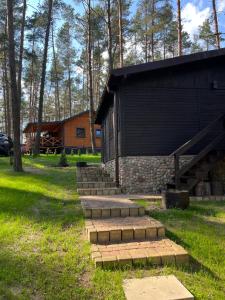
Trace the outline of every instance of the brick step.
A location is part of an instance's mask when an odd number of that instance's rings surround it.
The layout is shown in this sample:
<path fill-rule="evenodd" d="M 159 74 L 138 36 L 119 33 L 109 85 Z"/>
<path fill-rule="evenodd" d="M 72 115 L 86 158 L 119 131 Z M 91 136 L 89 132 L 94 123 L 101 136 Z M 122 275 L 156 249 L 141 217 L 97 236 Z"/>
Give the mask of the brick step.
<path fill-rule="evenodd" d="M 86 207 L 83 205 L 84 214 L 86 218 L 93 219 L 115 218 L 123 217 L 122 218 L 130 216 L 133 217 L 138 217 L 143 216 L 145 215 L 145 211 L 144 207 L 138 207 L 134 206 L 126 207 L 114 207 L 110 208 L 104 207 L 102 208 Z"/>
<path fill-rule="evenodd" d="M 91 250 L 91 256 L 94 262 L 96 267 L 111 268 L 115 266 L 134 265 L 162 265 L 173 264 L 180 265 L 187 264 L 189 260 L 188 253 L 183 248 L 172 241 L 165 238 L 152 241 L 133 242 L 127 243 L 123 243 L 107 245 L 99 245 L 93 244 Z"/>
<path fill-rule="evenodd" d="M 92 175 L 104 175 L 108 173 L 104 170 L 102 169 L 95 169 L 97 168 L 93 169 L 86 169 L 86 168 L 83 170 L 78 169 L 77 172 L 78 174 L 85 175 L 91 174 Z"/>
<path fill-rule="evenodd" d="M 108 176 L 86 176 L 88 177 L 77 176 L 77 181 L 80 182 L 113 182 L 112 178 L 111 178 Z"/>
<path fill-rule="evenodd" d="M 107 188 L 116 187 L 116 186 L 115 182 L 77 182 L 77 188 L 85 189 L 90 188 Z"/>
<path fill-rule="evenodd" d="M 122 193 L 122 189 L 121 188 L 113 187 L 111 188 L 87 188 L 77 189 L 77 192 L 81 195 L 117 195 Z"/>
<path fill-rule="evenodd" d="M 150 240 L 160 238 L 165 236 L 165 229 L 163 225 L 158 221 L 152 218 L 144 216 L 145 217 L 136 217 L 114 218 L 106 219 L 86 220 L 85 226 L 88 239 L 91 243 L 98 244 L 116 243 L 123 242 Z"/>

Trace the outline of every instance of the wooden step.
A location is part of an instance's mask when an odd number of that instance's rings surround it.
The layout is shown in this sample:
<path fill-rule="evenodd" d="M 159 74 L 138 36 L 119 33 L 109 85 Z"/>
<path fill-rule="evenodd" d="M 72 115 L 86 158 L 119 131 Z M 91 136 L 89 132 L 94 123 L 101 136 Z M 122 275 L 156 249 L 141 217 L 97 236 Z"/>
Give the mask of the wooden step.
<path fill-rule="evenodd" d="M 77 192 L 81 195 L 117 195 L 122 193 L 122 189 L 121 188 L 113 187 L 111 188 L 87 188 L 77 189 Z"/>
<path fill-rule="evenodd" d="M 99 245 L 93 244 L 91 250 L 91 256 L 95 263 L 96 267 L 110 268 L 119 266 L 130 265 L 128 266 L 137 265 L 161 265 L 174 264 L 179 265 L 188 263 L 189 259 L 188 253 L 183 248 L 172 241 L 165 238 L 152 241 L 133 242 L 127 243 L 123 243 L 107 245 Z"/>
<path fill-rule="evenodd" d="M 77 182 L 77 188 L 81 189 L 94 188 L 107 188 L 116 187 L 116 186 L 115 182 Z"/>
<path fill-rule="evenodd" d="M 145 217 L 136 217 L 114 218 L 106 219 L 86 220 L 85 226 L 88 239 L 91 243 L 100 244 L 114 243 L 125 242 L 137 241 L 150 240 L 160 238 L 165 236 L 165 227 L 158 221 L 152 218 L 144 216 Z"/>

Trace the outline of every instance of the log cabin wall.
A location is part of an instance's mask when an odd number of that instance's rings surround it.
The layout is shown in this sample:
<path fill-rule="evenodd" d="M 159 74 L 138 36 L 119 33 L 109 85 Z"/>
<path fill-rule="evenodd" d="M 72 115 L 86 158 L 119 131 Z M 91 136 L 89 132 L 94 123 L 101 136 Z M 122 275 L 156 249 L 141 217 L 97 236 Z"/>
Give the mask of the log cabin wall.
<path fill-rule="evenodd" d="M 63 128 L 63 132 L 64 146 L 66 148 L 91 148 L 90 126 L 89 123 L 89 116 L 88 112 L 86 113 L 71 119 L 65 121 Z M 101 148 L 101 137 L 96 137 L 96 129 L 101 129 L 101 126 L 97 125 L 95 125 L 95 136 L 96 148 L 99 149 Z M 77 128 L 84 129 L 79 132 L 84 132 L 84 136 L 80 138 L 77 134 Z"/>

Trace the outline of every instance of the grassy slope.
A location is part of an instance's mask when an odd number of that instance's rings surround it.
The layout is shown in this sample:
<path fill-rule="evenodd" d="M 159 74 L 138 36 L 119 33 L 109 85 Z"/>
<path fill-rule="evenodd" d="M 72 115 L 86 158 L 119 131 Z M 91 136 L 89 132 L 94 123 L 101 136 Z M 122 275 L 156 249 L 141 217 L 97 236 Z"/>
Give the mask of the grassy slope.
<path fill-rule="evenodd" d="M 195 203 L 188 211 L 170 211 L 151 214 L 164 222 L 168 229 L 167 235 L 181 244 L 191 253 L 193 261 L 189 268 L 180 268 L 168 267 L 151 269 L 145 268 L 140 268 L 133 270 L 123 270 L 111 271 L 95 270 L 89 258 L 89 245 L 85 240 L 83 234 L 84 221 L 75 187 L 75 167 L 63 169 L 51 167 L 57 164 L 58 157 L 51 155 L 47 157 L 42 156 L 36 159 L 24 158 L 28 170 L 25 174 L 15 175 L 8 166 L 7 159 L 0 157 L 0 299 L 115 299 L 124 299 L 122 288 L 122 278 L 167 274 L 175 274 L 198 299 L 225 299 L 225 261 L 224 256 L 225 250 L 225 203 Z M 100 158 L 88 156 L 82 159 L 97 162 Z M 78 160 L 77 155 L 69 158 L 71 164 Z"/>

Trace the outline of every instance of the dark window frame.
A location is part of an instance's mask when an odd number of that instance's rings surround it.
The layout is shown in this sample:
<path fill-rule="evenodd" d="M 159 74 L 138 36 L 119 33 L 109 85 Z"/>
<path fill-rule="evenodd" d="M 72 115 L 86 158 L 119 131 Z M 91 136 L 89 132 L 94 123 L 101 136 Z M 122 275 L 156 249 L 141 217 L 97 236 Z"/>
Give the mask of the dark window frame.
<path fill-rule="evenodd" d="M 79 138 L 86 138 L 86 132 L 85 128 L 77 127 L 76 130 L 76 137 Z M 82 132 L 83 130 L 83 134 L 79 133 L 78 132 L 78 131 Z"/>

